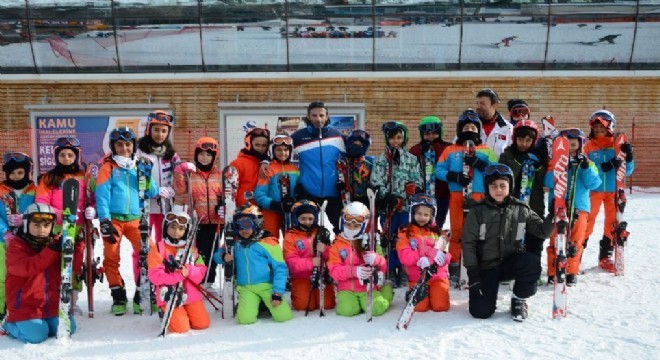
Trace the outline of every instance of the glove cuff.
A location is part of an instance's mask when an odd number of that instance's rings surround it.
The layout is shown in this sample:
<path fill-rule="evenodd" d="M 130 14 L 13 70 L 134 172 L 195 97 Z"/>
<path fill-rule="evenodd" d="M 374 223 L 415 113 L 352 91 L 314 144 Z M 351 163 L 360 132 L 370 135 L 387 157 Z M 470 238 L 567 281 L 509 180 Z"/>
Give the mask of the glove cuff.
<path fill-rule="evenodd" d="M 273 293 L 271 296 L 271 300 L 276 301 L 282 301 L 282 297 L 281 294 L 277 293 Z"/>

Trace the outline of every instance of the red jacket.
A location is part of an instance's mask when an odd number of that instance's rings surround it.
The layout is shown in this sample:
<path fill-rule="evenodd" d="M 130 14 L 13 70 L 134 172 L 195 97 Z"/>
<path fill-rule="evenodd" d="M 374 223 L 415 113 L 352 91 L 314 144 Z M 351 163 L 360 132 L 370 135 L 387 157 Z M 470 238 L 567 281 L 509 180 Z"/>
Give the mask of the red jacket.
<path fill-rule="evenodd" d="M 245 198 L 245 192 L 250 191 L 254 192 L 257 184 L 259 172 L 260 160 L 254 156 L 244 153 L 242 149 L 236 159 L 229 164 L 238 170 L 238 177 L 239 183 L 236 196 L 236 207 L 242 206 L 247 202 Z M 256 204 L 256 200 L 253 200 L 252 204 Z"/>
<path fill-rule="evenodd" d="M 44 319 L 58 316 L 59 297 L 61 277 L 61 254 L 46 247 L 37 253 L 24 239 L 13 235 L 9 235 L 6 256 L 7 273 L 5 282 L 8 315 L 7 322 L 15 322 L 33 319 Z"/>

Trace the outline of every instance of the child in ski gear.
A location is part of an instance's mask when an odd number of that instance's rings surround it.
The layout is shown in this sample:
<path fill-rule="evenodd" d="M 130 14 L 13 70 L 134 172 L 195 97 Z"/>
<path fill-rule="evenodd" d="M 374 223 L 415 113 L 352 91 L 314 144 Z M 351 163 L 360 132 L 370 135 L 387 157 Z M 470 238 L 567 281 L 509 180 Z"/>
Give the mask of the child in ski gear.
<path fill-rule="evenodd" d="M 270 132 L 268 129 L 256 128 L 252 128 L 246 134 L 244 139 L 245 147 L 241 149 L 237 157 L 230 163 L 238 172 L 238 178 L 239 182 L 236 197 L 236 206 L 239 207 L 249 202 L 245 197 L 246 192 L 254 192 L 257 184 L 260 162 L 268 159 L 268 147 L 270 140 Z"/>
<path fill-rule="evenodd" d="M 224 209 L 219 202 L 223 194 L 222 185 L 222 173 L 216 166 L 216 161 L 219 156 L 219 144 L 215 139 L 208 137 L 201 137 L 196 142 L 194 152 L 194 162 L 182 162 L 175 169 L 173 185 L 175 192 L 175 204 L 193 208 L 195 213 L 201 220 L 195 240 L 195 245 L 205 263 L 212 268 L 203 282 L 206 289 L 213 292 L 213 285 L 215 281 L 217 264 L 213 261 L 212 256 L 216 249 L 213 246 L 219 224 L 224 223 L 224 213 L 219 212 L 220 208 Z M 188 195 L 189 189 L 192 195 L 193 204 L 188 204 Z"/>
<path fill-rule="evenodd" d="M 267 176 L 259 178 L 256 188 L 255 193 L 256 202 L 263 211 L 264 221 L 264 230 L 268 231 L 272 236 L 278 237 L 281 229 L 284 236 L 287 229 L 283 226 L 285 221 L 285 214 L 290 212 L 295 200 L 294 190 L 299 178 L 300 173 L 296 165 L 291 162 L 293 154 L 293 141 L 288 135 L 276 135 L 271 142 L 270 151 L 272 158 L 267 172 Z M 282 197 L 282 186 L 288 186 L 285 190 L 288 196 Z"/>
<path fill-rule="evenodd" d="M 495 311 L 500 281 L 515 279 L 511 304 L 512 319 L 522 321 L 527 317 L 528 311 L 525 299 L 534 295 L 537 289 L 536 282 L 541 272 L 541 266 L 537 255 L 526 251 L 521 245 L 523 230 L 541 238 L 548 238 L 554 227 L 552 215 L 542 219 L 524 203 L 510 195 L 514 183 L 512 170 L 506 165 L 497 163 L 487 166 L 484 171 L 487 194 L 485 199 L 473 206 L 467 216 L 463 230 L 462 243 L 464 263 L 469 277 L 469 313 L 476 318 L 489 318 Z"/>
<path fill-rule="evenodd" d="M 330 120 L 327 106 L 322 102 L 316 101 L 309 104 L 307 110 L 307 115 L 305 119 L 306 127 L 298 130 L 291 136 L 294 143 L 294 148 L 299 157 L 300 179 L 299 189 L 295 191 L 299 198 L 304 198 L 315 202 L 319 204 L 327 200 L 326 214 L 333 227 L 333 232 L 338 233 L 339 223 L 339 216 L 342 208 L 342 204 L 337 187 L 338 179 L 337 162 L 341 154 L 345 153 L 344 140 L 340 131 L 329 126 Z"/>
<path fill-rule="evenodd" d="M 5 173 L 6 178 L 0 185 L 0 322 L 5 317 L 5 289 L 6 267 L 5 259 L 6 247 L 4 236 L 7 231 L 15 232 L 22 224 L 22 215 L 28 206 L 35 202 L 36 186 L 31 180 L 31 176 L 33 163 L 31 158 L 27 154 L 16 152 L 8 152 L 3 155 L 3 164 L 2 168 Z"/>
<path fill-rule="evenodd" d="M 530 120 L 519 120 L 514 127 L 513 134 L 513 143 L 503 151 L 499 158 L 499 162 L 510 167 L 513 171 L 514 185 L 511 191 L 512 196 L 529 205 L 532 210 L 536 212 L 538 216 L 544 216 L 545 212 L 545 202 L 543 185 L 544 177 L 546 172 L 547 164 L 532 151 L 538 139 L 539 133 L 538 127 L 534 121 Z M 545 239 L 535 237 L 531 234 L 525 234 L 524 243 L 527 251 L 537 254 L 539 257 L 539 262 L 543 249 L 543 243 Z"/>
<path fill-rule="evenodd" d="M 389 308 L 394 295 L 392 288 L 389 283 L 383 285 L 381 281 L 387 268 L 386 260 L 379 253 L 381 247 L 377 246 L 376 252 L 368 251 L 368 238 L 364 237 L 370 217 L 370 211 L 365 205 L 359 202 L 353 202 L 343 209 L 340 221 L 340 234 L 336 236 L 335 240 L 330 249 L 328 265 L 330 275 L 337 284 L 336 313 L 340 316 L 354 316 L 367 309 L 366 287 L 365 280 L 374 281 L 372 316 L 380 316 Z"/>
<path fill-rule="evenodd" d="M 259 305 L 262 301 L 270 312 L 274 322 L 284 322 L 293 318 L 293 314 L 289 305 L 283 298 L 287 280 L 288 270 L 277 238 L 265 235 L 262 229 L 263 215 L 256 205 L 246 204 L 236 209 L 231 223 L 237 241 L 232 252 L 224 248 L 219 249 L 214 256 L 216 261 L 220 264 L 235 261 L 236 281 L 236 290 L 240 296 L 236 316 L 238 324 L 251 324 L 256 322 L 259 310 Z"/>
<path fill-rule="evenodd" d="M 343 191 L 347 192 L 351 201 L 358 201 L 368 206 L 367 189 L 369 186 L 369 180 L 375 159 L 375 157 L 366 154 L 371 144 L 371 136 L 364 130 L 357 129 L 352 131 L 345 139 L 346 154 L 340 156 L 337 165 L 339 172 L 344 174 L 339 174 L 338 179 L 337 188 L 340 193 Z"/>
<path fill-rule="evenodd" d="M 566 201 L 568 218 L 570 222 L 567 247 L 568 262 L 566 280 L 566 286 L 574 286 L 577 282 L 588 216 L 590 209 L 589 192 L 602 184 L 596 166 L 582 152 L 582 146 L 587 142 L 582 130 L 575 128 L 560 131 L 559 136 L 566 136 L 569 142 L 570 160 L 568 167 L 568 173 L 567 196 Z M 555 230 L 550 239 L 550 243 L 547 248 L 548 284 L 554 283 L 555 273 L 555 261 L 556 255 L 555 242 L 557 234 Z M 545 179 L 547 188 L 554 188 L 554 177 L 551 168 Z M 549 194 L 549 199 L 554 199 L 554 191 Z"/>
<path fill-rule="evenodd" d="M 293 228 L 286 233 L 283 247 L 285 261 L 290 272 L 291 290 L 291 301 L 293 309 L 300 311 L 306 310 L 309 301 L 309 310 L 315 310 L 319 308 L 319 297 L 318 283 L 312 284 L 312 276 L 314 268 L 321 266 L 321 256 L 326 263 L 329 257 L 330 241 L 330 232 L 325 228 L 318 225 L 319 213 L 319 208 L 316 203 L 308 200 L 301 200 L 294 204 L 291 211 L 292 222 Z M 324 297 L 324 309 L 332 309 L 335 305 L 335 297 L 334 286 L 327 284 L 327 265 L 321 275 L 320 281 L 326 281 Z M 310 292 L 313 285 L 315 288 L 310 299 Z"/>
<path fill-rule="evenodd" d="M 168 301 L 172 295 L 181 297 L 174 302 L 176 306 L 171 315 L 168 330 L 174 333 L 184 333 L 192 329 L 198 330 L 208 328 L 210 324 L 210 318 L 203 302 L 203 295 L 197 287 L 205 279 L 206 267 L 203 260 L 195 250 L 193 245 L 188 259 L 183 259 L 183 251 L 188 241 L 194 241 L 195 234 L 190 234 L 191 228 L 191 218 L 184 212 L 177 211 L 165 214 L 163 222 L 163 239 L 157 242 L 151 241 L 148 260 L 149 268 L 148 275 L 156 290 L 155 290 L 157 305 L 164 311 Z M 174 294 L 174 290 L 177 284 L 183 281 L 183 292 L 179 294 Z"/>
<path fill-rule="evenodd" d="M 530 110 L 528 104 L 524 100 L 520 99 L 510 99 L 507 104 L 508 109 L 510 117 L 510 122 L 514 127 L 520 121 L 526 120 L 530 120 Z M 514 139 L 515 142 L 515 136 Z"/>
<path fill-rule="evenodd" d="M 381 204 L 380 208 L 392 219 L 389 229 L 382 228 L 385 236 L 381 236 L 381 241 L 387 242 L 383 246 L 387 249 L 389 278 L 394 280 L 397 287 L 407 285 L 408 279 L 396 253 L 396 237 L 399 227 L 407 224 L 409 204 L 407 198 L 421 191 L 422 185 L 421 172 L 417 158 L 405 149 L 409 136 L 408 129 L 403 123 L 396 121 L 390 121 L 383 124 L 382 129 L 386 142 L 385 152 L 378 156 L 375 160 L 370 179 L 371 184 L 377 191 L 377 195 Z M 382 216 L 380 221 L 386 226 L 386 216 Z"/>
<path fill-rule="evenodd" d="M 457 282 L 460 269 L 461 249 L 461 241 L 465 210 L 470 208 L 475 202 L 484 198 L 485 189 L 483 172 L 488 164 L 497 162 L 496 156 L 492 149 L 482 143 L 480 135 L 481 131 L 481 122 L 477 113 L 469 108 L 459 116 L 456 130 L 457 134 L 455 144 L 445 149 L 436 165 L 435 174 L 437 178 L 448 183 L 450 194 L 449 206 L 451 235 L 449 249 L 452 261 L 449 266 L 450 280 Z M 475 145 L 475 156 L 465 156 L 464 149 L 464 143 L 470 139 Z M 464 174 L 464 165 L 468 165 L 473 176 Z M 468 197 L 464 199 L 464 191 L 471 186 L 471 193 L 467 193 Z"/>
<path fill-rule="evenodd" d="M 139 228 L 141 213 L 141 207 L 145 206 L 139 197 L 138 171 L 136 163 L 136 138 L 134 133 L 130 128 L 122 127 L 112 130 L 109 137 L 112 156 L 105 158 L 99 169 L 94 188 L 98 217 L 101 224 L 101 231 L 103 239 L 104 255 L 103 265 L 113 299 L 112 313 L 119 316 L 125 314 L 127 301 L 124 281 L 119 272 L 120 252 L 120 240 L 123 236 L 127 238 L 133 247 L 134 253 L 138 253 L 141 248 L 141 236 Z M 168 195 L 160 191 L 153 178 L 148 176 L 145 192 L 145 198 L 153 198 Z M 133 261 L 134 280 L 137 282 L 139 271 L 137 262 Z M 138 303 L 138 289 L 133 302 Z"/>
<path fill-rule="evenodd" d="M 482 142 L 494 151 L 498 157 L 512 142 L 512 135 L 513 125 L 502 117 L 497 110 L 499 106 L 500 99 L 494 90 L 486 88 L 479 91 L 476 96 L 476 109 L 482 124 L 480 135 Z"/>
<path fill-rule="evenodd" d="M 417 157 L 421 168 L 422 160 L 422 156 L 427 156 L 425 162 L 430 165 L 430 169 L 434 169 L 444 150 L 452 144 L 443 140 L 444 128 L 440 118 L 433 116 L 427 116 L 422 119 L 418 127 L 420 135 L 421 141 L 410 149 L 410 153 Z M 449 209 L 449 190 L 447 182 L 435 178 L 435 173 L 426 174 L 426 170 L 422 168 L 426 176 L 430 177 L 430 181 L 435 181 L 435 196 L 437 204 L 437 209 L 435 221 L 438 227 L 442 227 L 445 222 Z M 423 189 L 425 193 L 429 193 L 428 189 Z M 435 155 L 434 158 L 428 155 Z M 424 183 L 427 180 L 422 179 Z"/>
<path fill-rule="evenodd" d="M 55 211 L 57 215 L 57 220 L 54 228 L 55 233 L 60 233 L 62 229 L 62 213 L 64 206 L 63 202 L 65 197 L 69 195 L 63 193 L 63 184 L 65 180 L 72 178 L 78 181 L 79 185 L 79 189 L 85 189 L 87 180 L 85 172 L 82 168 L 82 152 L 79 140 L 74 137 L 60 137 L 55 141 L 53 154 L 54 152 L 55 167 L 50 170 L 40 178 L 36 191 L 35 203 L 49 204 Z M 86 191 L 79 191 L 78 196 L 78 210 L 77 219 L 75 225 L 76 242 L 78 251 L 73 256 L 83 258 L 84 244 L 81 231 L 84 224 L 85 219 L 82 212 L 86 204 Z M 75 299 L 82 288 L 82 262 L 80 267 L 73 268 L 73 277 L 72 282 L 75 292 Z M 89 211 L 94 211 L 92 207 Z"/>
<path fill-rule="evenodd" d="M 166 198 L 170 198 L 175 195 L 172 188 L 174 168 L 182 161 L 176 153 L 171 140 L 174 121 L 174 116 L 165 110 L 155 110 L 147 115 L 147 123 L 144 136 L 139 139 L 137 145 L 138 149 L 137 156 L 149 159 L 153 164 L 150 176 L 155 182 L 159 189 L 163 189 L 168 192 Z M 150 199 L 146 205 L 149 213 L 150 233 L 154 233 L 157 239 L 162 237 L 160 226 L 163 220 L 163 214 L 170 210 L 170 201 L 165 201 L 161 198 Z M 134 252 L 133 256 L 136 262 L 138 254 Z"/>
<path fill-rule="evenodd" d="M 612 261 L 614 225 L 616 214 L 615 200 L 616 184 L 616 169 L 623 164 L 616 156 L 614 149 L 614 131 L 616 123 L 615 115 L 606 110 L 598 110 L 592 114 L 589 123 L 591 130 L 583 152 L 590 160 L 594 162 L 599 170 L 599 174 L 602 184 L 597 188 L 592 190 L 590 194 L 590 211 L 587 222 L 584 247 L 586 247 L 588 239 L 593 232 L 595 223 L 602 203 L 605 213 L 603 236 L 600 241 L 599 262 L 599 267 L 608 272 L 616 272 Z M 626 154 L 625 164 L 626 168 L 626 177 L 632 175 L 634 168 L 633 146 L 626 142 L 621 148 Z"/>
<path fill-rule="evenodd" d="M 8 335 L 26 343 L 39 343 L 56 334 L 59 321 L 59 306 L 61 275 L 61 236 L 55 236 L 53 232 L 57 218 L 56 210 L 45 204 L 36 203 L 27 207 L 23 219 L 23 226 L 19 227 L 16 235 L 8 234 L 7 257 L 7 277 L 6 281 L 7 299 L 7 316 L 3 325 Z M 81 266 L 82 257 L 74 257 L 74 269 Z M 71 333 L 75 333 L 76 327 L 75 320 L 71 316 Z"/>
<path fill-rule="evenodd" d="M 436 244 L 439 240 L 438 228 L 434 224 L 435 214 L 437 207 L 434 195 L 417 194 L 412 197 L 409 215 L 409 225 L 399 231 L 397 246 L 398 257 L 406 268 L 409 278 L 409 290 L 413 287 L 419 279 L 425 269 L 433 263 L 437 264 L 437 271 L 427 283 L 428 289 L 427 294 L 420 294 L 420 300 L 415 307 L 416 312 L 433 311 L 448 311 L 450 306 L 448 271 L 448 265 L 451 259 L 451 254 L 443 252 L 445 244 L 439 244 L 441 248 L 436 248 Z"/>

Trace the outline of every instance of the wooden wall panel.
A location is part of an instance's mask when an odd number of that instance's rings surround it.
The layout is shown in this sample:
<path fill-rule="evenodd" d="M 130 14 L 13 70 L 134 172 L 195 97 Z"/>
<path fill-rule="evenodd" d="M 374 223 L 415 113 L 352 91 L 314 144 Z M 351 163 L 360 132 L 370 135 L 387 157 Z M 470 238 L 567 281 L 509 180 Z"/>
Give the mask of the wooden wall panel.
<path fill-rule="evenodd" d="M 177 118 L 175 140 L 180 154 L 185 157 L 190 156 L 190 144 L 201 135 L 217 136 L 218 102 L 307 102 L 318 100 L 329 102 L 361 102 L 366 104 L 367 130 L 374 136 L 374 144 L 369 153 L 376 154 L 383 150 L 383 140 L 379 126 L 385 120 L 399 120 L 405 122 L 411 130 L 411 144 L 420 141 L 416 126 L 420 118 L 429 115 L 437 115 L 444 120 L 446 141 L 454 137 L 457 114 L 474 105 L 476 91 L 486 87 L 494 88 L 502 99 L 501 109 L 506 113 L 506 101 L 511 98 L 523 98 L 530 104 L 533 119 L 537 121 L 545 114 L 552 114 L 557 120 L 559 128 L 578 127 L 588 131 L 588 118 L 593 111 L 605 107 L 617 116 L 617 128 L 632 137 L 634 123 L 637 167 L 633 184 L 643 186 L 660 186 L 660 156 L 656 155 L 660 138 L 658 123 L 660 84 L 658 77 L 561 77 L 485 78 L 467 77 L 445 78 L 356 78 L 255 79 L 229 79 L 78 81 L 0 81 L 0 151 L 11 149 L 30 151 L 25 131 L 29 126 L 29 114 L 24 105 L 40 103 L 47 96 L 52 104 L 146 103 L 150 96 L 153 103 L 170 103 Z M 11 138 L 22 138 L 18 142 Z"/>

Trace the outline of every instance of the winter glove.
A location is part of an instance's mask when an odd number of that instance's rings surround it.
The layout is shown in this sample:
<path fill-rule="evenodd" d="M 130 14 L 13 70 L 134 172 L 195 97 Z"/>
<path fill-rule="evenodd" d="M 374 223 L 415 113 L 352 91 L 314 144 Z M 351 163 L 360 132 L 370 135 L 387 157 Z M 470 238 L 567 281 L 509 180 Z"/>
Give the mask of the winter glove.
<path fill-rule="evenodd" d="M 364 262 L 368 265 L 373 266 L 375 262 L 377 259 L 377 255 L 375 252 L 371 251 L 367 251 L 363 256 L 363 258 Z"/>
<path fill-rule="evenodd" d="M 367 266 L 357 266 L 355 271 L 355 275 L 358 279 L 362 280 L 366 280 L 371 278 L 373 274 L 373 270 L 371 267 Z"/>
<path fill-rule="evenodd" d="M 443 266 L 445 263 L 445 253 L 442 251 L 437 251 L 434 257 L 434 262 L 439 266 Z"/>
<path fill-rule="evenodd" d="M 196 172 L 197 169 L 196 168 L 195 164 L 191 162 L 182 162 L 178 167 L 178 169 L 187 174 L 190 173 Z"/>
<path fill-rule="evenodd" d="M 385 198 L 385 201 L 387 208 L 393 209 L 397 209 L 398 206 L 401 201 L 402 204 L 403 199 L 393 194 L 387 194 Z"/>
<path fill-rule="evenodd" d="M 161 187 L 159 190 L 159 196 L 162 198 L 171 199 L 175 194 L 174 190 L 170 187 Z"/>
<path fill-rule="evenodd" d="M 601 163 L 601 168 L 604 172 L 608 172 L 614 169 L 616 169 L 623 164 L 623 160 L 616 158 L 614 158 L 609 161 Z"/>
<path fill-rule="evenodd" d="M 469 287 L 469 297 L 475 299 L 481 298 L 485 295 L 483 289 L 481 281 L 480 273 L 479 269 L 468 269 Z"/>
<path fill-rule="evenodd" d="M 415 195 L 417 193 L 421 192 L 421 189 L 418 188 L 414 182 L 408 182 L 407 184 L 406 182 L 405 189 L 406 195 L 411 196 Z"/>
<path fill-rule="evenodd" d="M 61 238 L 60 236 L 56 236 L 50 244 L 48 244 L 48 248 L 56 252 L 61 252 L 62 250 Z"/>
<path fill-rule="evenodd" d="M 319 227 L 317 232 L 315 236 L 315 241 L 319 243 L 321 243 L 325 245 L 330 245 L 330 231 L 324 227 Z"/>
<path fill-rule="evenodd" d="M 423 256 L 425 257 L 420 257 L 418 261 L 417 262 L 417 266 L 422 270 L 430 266 L 430 262 L 428 258 L 428 257 Z"/>
<path fill-rule="evenodd" d="M 447 181 L 456 183 L 463 187 L 467 187 L 470 183 L 471 182 L 471 178 L 467 176 L 462 173 L 450 171 L 447 174 Z"/>
<path fill-rule="evenodd" d="M 476 155 L 469 156 L 465 156 L 464 158 L 464 162 L 469 165 L 473 168 L 475 168 L 483 172 L 488 165 L 488 163 L 487 162 L 480 159 Z"/>
<path fill-rule="evenodd" d="M 625 143 L 621 145 L 621 149 L 626 155 L 626 159 L 625 157 L 626 162 L 632 162 L 633 160 L 633 146 L 629 143 Z"/>
<path fill-rule="evenodd" d="M 580 155 L 573 157 L 571 157 L 571 163 L 576 166 L 580 166 L 583 169 L 587 169 L 589 166 L 589 161 L 585 155 L 584 154 L 580 154 Z"/>
<path fill-rule="evenodd" d="M 273 307 L 275 307 L 279 306 L 282 302 L 282 295 L 276 292 L 271 295 L 271 303 Z"/>
<path fill-rule="evenodd" d="M 293 198 L 289 196 L 287 196 L 282 199 L 282 209 L 285 213 L 289 213 L 294 203 L 295 202 Z"/>
<path fill-rule="evenodd" d="M 432 146 L 431 142 L 427 141 L 423 141 L 421 144 L 421 151 L 422 155 L 429 151 L 432 147 Z"/>
<path fill-rule="evenodd" d="M 96 216 L 96 210 L 92 207 L 90 206 L 86 208 L 84 212 L 85 219 L 89 220 L 93 220 Z"/>
<path fill-rule="evenodd" d="M 12 227 L 19 227 L 21 224 L 23 215 L 21 214 L 11 214 L 7 216 L 7 221 L 9 226 Z"/>
<path fill-rule="evenodd" d="M 164 259 L 163 260 L 163 264 L 165 268 L 166 273 L 171 273 L 175 271 L 180 268 L 180 262 L 175 259 L 173 255 L 169 255 L 169 257 Z"/>
<path fill-rule="evenodd" d="M 101 232 L 103 240 L 111 244 L 116 244 L 118 239 L 117 238 L 119 235 L 118 231 L 115 229 L 112 223 L 109 219 L 105 219 L 107 220 L 102 221 L 100 225 Z"/>

